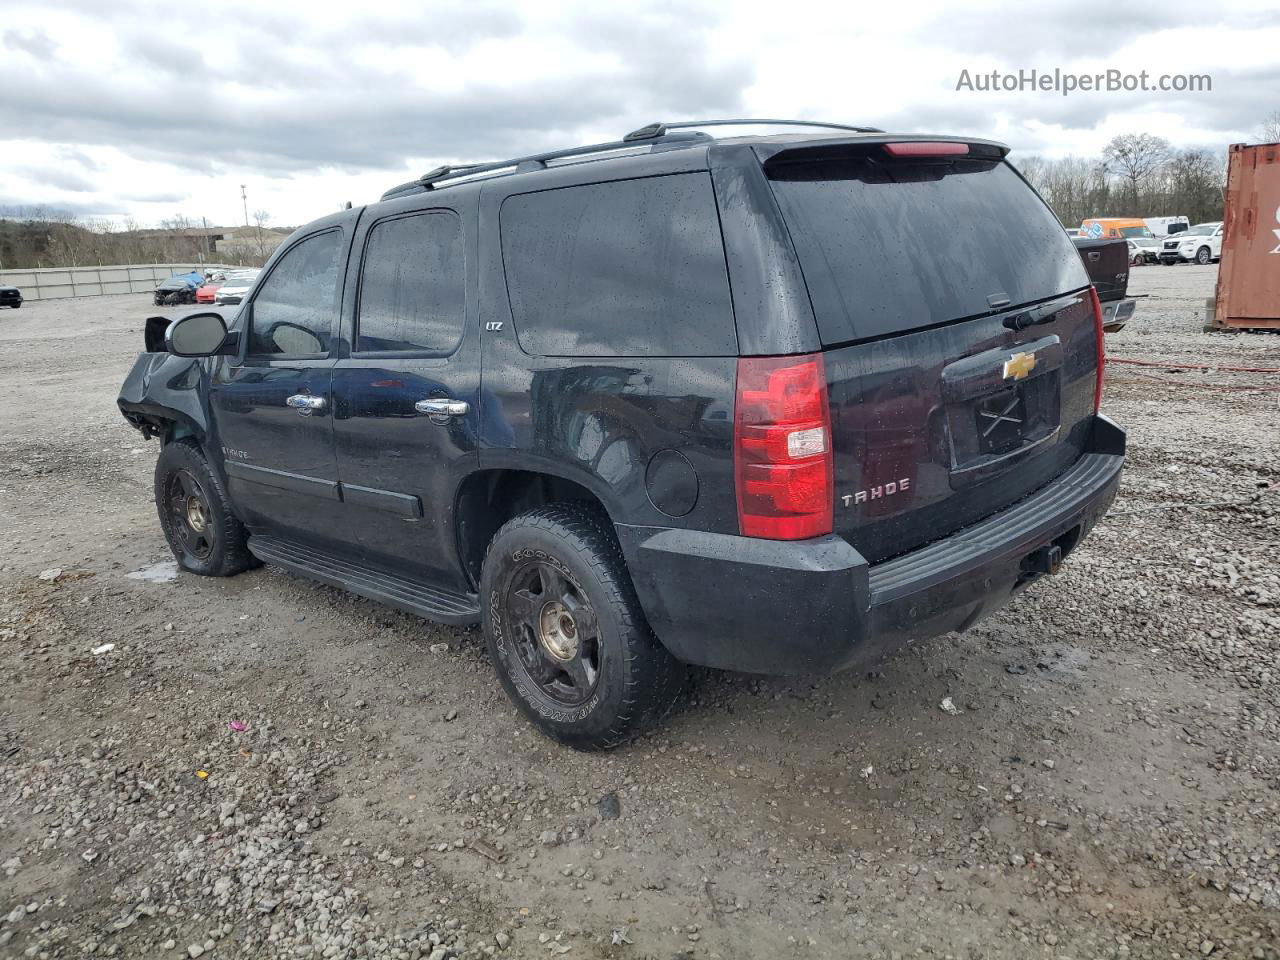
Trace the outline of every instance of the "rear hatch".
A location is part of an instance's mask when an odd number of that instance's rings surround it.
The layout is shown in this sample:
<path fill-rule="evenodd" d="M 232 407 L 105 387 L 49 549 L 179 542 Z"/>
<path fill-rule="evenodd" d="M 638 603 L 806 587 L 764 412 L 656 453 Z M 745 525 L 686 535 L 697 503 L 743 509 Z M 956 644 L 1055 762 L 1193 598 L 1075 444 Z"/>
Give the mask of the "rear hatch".
<path fill-rule="evenodd" d="M 1123 299 L 1126 295 L 1130 260 L 1127 241 L 1122 238 L 1073 238 L 1072 241 L 1078 251 L 1090 279 L 1095 287 L 1102 302 Z"/>
<path fill-rule="evenodd" d="M 766 158 L 765 170 L 795 245 L 823 344 L 831 415 L 834 480 L 834 528 L 873 563 L 905 553 L 1001 510 L 1050 482 L 1081 455 L 1094 411 L 1097 343 L 1089 281 L 1077 252 L 1047 205 L 1003 159 L 1003 148 L 986 144 L 940 146 L 937 156 L 920 146 L 895 157 L 884 143 L 785 149 Z"/>

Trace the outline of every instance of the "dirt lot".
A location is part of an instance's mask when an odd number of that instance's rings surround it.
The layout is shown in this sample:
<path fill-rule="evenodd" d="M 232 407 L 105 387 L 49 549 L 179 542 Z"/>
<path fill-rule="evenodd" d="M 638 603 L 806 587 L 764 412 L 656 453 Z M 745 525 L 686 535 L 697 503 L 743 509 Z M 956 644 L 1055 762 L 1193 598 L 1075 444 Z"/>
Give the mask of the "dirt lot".
<path fill-rule="evenodd" d="M 1103 407 L 1130 430 L 1130 460 L 1118 506 L 1064 568 L 971 632 L 912 646 L 870 672 L 798 681 L 703 673 L 688 704 L 657 734 L 609 755 L 576 755 L 533 734 L 503 697 L 475 632 L 438 627 L 268 568 L 225 581 L 168 575 L 150 490 L 155 449 L 115 413 L 115 390 L 140 346 L 146 296 L 40 302 L 0 316 L 0 638 L 0 957 L 483 957 L 655 958 L 830 957 L 1280 957 L 1280 381 L 1275 375 L 1113 365 Z M 1280 368 L 1280 336 L 1204 334 L 1200 323 L 1216 267 L 1136 268 L 1132 289 L 1148 294 L 1130 328 L 1108 339 L 1113 356 L 1160 362 Z"/>

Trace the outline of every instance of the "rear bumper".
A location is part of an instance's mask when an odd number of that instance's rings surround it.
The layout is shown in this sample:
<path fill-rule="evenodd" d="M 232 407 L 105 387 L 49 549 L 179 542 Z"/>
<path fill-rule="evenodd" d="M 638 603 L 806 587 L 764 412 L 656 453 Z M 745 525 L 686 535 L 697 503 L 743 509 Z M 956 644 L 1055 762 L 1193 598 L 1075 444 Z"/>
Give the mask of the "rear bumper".
<path fill-rule="evenodd" d="M 641 604 L 658 638 L 682 661 L 713 667 L 765 674 L 826 673 L 874 658 L 910 640 L 965 629 L 1003 605 L 1018 590 L 1041 574 L 1046 548 L 1058 547 L 1064 557 L 1105 513 L 1116 495 L 1124 459 L 1125 433 L 1106 417 L 1097 417 L 1088 449 L 1078 462 L 1048 486 L 1006 510 L 935 543 L 881 564 L 870 565 L 848 542 L 835 535 L 802 542 L 769 541 L 688 530 L 620 525 L 617 529 Z"/>
<path fill-rule="evenodd" d="M 1110 333 L 1120 332 L 1134 313 L 1136 306 L 1136 301 L 1132 299 L 1123 299 L 1102 304 L 1103 310 L 1103 328 L 1105 332 Z"/>

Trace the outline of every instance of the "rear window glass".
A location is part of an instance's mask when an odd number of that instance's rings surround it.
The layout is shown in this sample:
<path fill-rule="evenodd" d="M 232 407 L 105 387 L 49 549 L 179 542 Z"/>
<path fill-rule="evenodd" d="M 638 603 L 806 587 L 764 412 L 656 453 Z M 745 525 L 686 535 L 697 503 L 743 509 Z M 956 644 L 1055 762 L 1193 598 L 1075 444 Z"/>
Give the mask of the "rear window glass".
<path fill-rule="evenodd" d="M 737 354 L 737 343 L 722 241 L 710 178 L 703 172 L 576 186 L 508 197 L 501 209 L 501 244 L 518 342 L 527 353 L 551 356 L 705 356 Z"/>
<path fill-rule="evenodd" d="M 1004 299 L 1014 306 L 1082 288 L 1089 283 L 1079 257 L 1054 215 L 1006 163 L 970 160 L 947 163 L 880 163 L 865 159 L 786 164 L 768 171 L 773 190 L 790 228 L 825 345 L 876 337 L 991 312 Z"/>

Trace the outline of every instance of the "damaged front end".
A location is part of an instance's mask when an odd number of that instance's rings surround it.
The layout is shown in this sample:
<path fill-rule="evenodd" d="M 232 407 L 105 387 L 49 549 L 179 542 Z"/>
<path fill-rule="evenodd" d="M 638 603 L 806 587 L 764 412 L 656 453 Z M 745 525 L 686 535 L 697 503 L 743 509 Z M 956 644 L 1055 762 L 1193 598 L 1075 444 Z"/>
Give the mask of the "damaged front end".
<path fill-rule="evenodd" d="M 164 337 L 172 318 L 155 316 L 147 319 L 144 330 L 145 352 L 139 354 L 124 381 L 117 399 L 117 405 L 127 421 L 147 438 L 169 434 L 204 436 L 208 422 L 206 392 L 200 388 L 206 371 L 200 359 L 179 357 L 167 352 Z"/>

